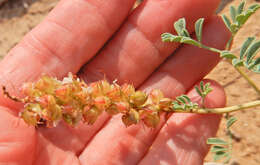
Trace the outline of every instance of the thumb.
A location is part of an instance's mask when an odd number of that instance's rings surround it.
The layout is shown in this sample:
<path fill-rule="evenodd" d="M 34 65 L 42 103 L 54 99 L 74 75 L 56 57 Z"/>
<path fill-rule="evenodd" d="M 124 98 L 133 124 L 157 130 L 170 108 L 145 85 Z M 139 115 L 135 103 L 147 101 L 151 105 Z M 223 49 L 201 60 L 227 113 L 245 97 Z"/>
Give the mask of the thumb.
<path fill-rule="evenodd" d="M 11 110 L 8 109 L 4 107 L 0 107 L 0 117 L 1 115 L 0 122 L 0 164 L 32 164 L 35 150 L 36 139 L 36 135 L 34 127 L 30 127 L 26 124 L 25 124 L 23 120 L 11 114 Z"/>

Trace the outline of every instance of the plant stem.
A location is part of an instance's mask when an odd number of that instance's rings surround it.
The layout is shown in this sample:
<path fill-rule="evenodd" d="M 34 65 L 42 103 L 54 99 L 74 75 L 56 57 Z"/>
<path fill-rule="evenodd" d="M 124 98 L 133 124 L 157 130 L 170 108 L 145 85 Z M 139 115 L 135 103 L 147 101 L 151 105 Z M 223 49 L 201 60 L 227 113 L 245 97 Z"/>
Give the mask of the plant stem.
<path fill-rule="evenodd" d="M 234 67 L 243 77 L 254 89 L 258 94 L 259 96 L 260 94 L 260 90 L 253 81 L 254 80 L 251 80 L 242 70 L 241 71 L 239 67 Z"/>
<path fill-rule="evenodd" d="M 200 47 L 211 51 L 214 52 L 215 52 L 220 54 L 221 52 L 221 50 L 215 48 L 209 47 L 205 45 L 201 44 Z"/>
<path fill-rule="evenodd" d="M 241 70 L 240 69 L 239 67 L 234 67 L 240 74 L 243 78 L 245 78 L 247 82 L 251 85 L 258 94 L 259 96 L 260 94 L 260 90 L 252 80 Z M 221 52 L 221 50 L 214 48 L 209 47 L 205 45 L 201 44 L 200 47 L 220 54 Z M 234 37 L 235 36 L 232 36 L 226 45 L 226 50 L 229 50 Z M 232 62 L 231 60 L 226 60 L 232 65 L 233 67 Z"/>
<path fill-rule="evenodd" d="M 208 114 L 212 113 L 216 114 L 220 114 L 232 112 L 244 109 L 251 108 L 255 107 L 260 106 L 260 100 L 255 100 L 257 101 L 254 101 L 238 105 L 228 107 L 220 108 L 215 108 L 195 109 L 190 111 L 188 110 L 172 110 L 175 112 L 186 113 L 190 113 L 190 112 L 194 113 L 203 114 Z"/>
<path fill-rule="evenodd" d="M 235 35 L 234 33 L 230 38 L 226 45 L 225 49 L 228 50 L 232 49 L 231 48 L 231 45 L 234 38 L 234 34 Z"/>

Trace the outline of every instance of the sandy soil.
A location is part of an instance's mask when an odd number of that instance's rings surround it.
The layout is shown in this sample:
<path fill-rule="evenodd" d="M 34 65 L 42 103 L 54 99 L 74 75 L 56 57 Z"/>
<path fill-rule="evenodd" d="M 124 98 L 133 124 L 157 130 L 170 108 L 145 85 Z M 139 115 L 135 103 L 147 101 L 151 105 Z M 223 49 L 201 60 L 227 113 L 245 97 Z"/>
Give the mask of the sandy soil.
<path fill-rule="evenodd" d="M 2 58 L 13 46 L 17 44 L 26 33 L 41 21 L 50 10 L 57 4 L 58 0 L 10 0 L 4 3 L 4 0 L 0 0 L 0 57 Z M 244 164 L 256 165 L 260 165 L 260 111 L 254 109 L 234 113 L 240 119 L 232 128 L 234 134 L 237 138 L 234 141 L 234 148 L 232 160 L 230 164 L 235 165 L 246 165 Z M 229 64 L 223 61 L 206 77 L 214 79 L 221 83 L 224 86 L 227 93 L 227 104 L 230 105 L 238 104 L 252 100 L 259 99 L 256 93 L 247 83 Z M 243 29 L 239 32 L 238 36 L 235 40 L 235 44 L 232 47 L 235 53 L 238 53 L 239 47 L 244 40 L 249 35 L 260 38 L 260 11 L 258 11 Z M 237 0 L 225 0 L 221 8 L 222 9 L 221 13 L 227 13 L 230 4 L 234 4 L 236 5 L 241 1 Z M 260 76 L 247 71 L 244 71 L 256 82 L 260 82 Z M 218 136 L 223 137 L 225 134 L 224 125 L 224 121 L 222 121 L 220 130 L 218 132 Z M 205 160 L 210 161 L 212 160 L 212 156 L 209 154 Z M 256 1 L 251 0 L 247 0 L 248 5 Z M 257 84 L 260 86 L 260 83 Z"/>

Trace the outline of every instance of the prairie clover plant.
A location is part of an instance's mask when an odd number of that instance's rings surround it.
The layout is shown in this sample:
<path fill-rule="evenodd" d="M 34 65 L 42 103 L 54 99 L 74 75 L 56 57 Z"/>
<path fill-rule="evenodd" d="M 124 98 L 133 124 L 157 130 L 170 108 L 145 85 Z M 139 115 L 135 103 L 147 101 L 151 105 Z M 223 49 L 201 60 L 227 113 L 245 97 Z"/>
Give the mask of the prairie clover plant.
<path fill-rule="evenodd" d="M 162 40 L 165 42 L 175 42 L 193 45 L 202 48 L 218 53 L 218 54 L 232 65 L 247 81 L 254 89 L 260 96 L 260 90 L 257 86 L 244 72 L 240 70 L 240 67 L 244 67 L 251 71 L 260 74 L 260 57 L 257 58 L 256 56 L 260 49 L 260 40 L 258 40 L 254 37 L 248 37 L 244 42 L 240 50 L 240 54 L 238 56 L 234 54 L 230 51 L 231 44 L 234 38 L 237 33 L 246 22 L 252 14 L 254 14 L 260 7 L 260 5 L 256 4 L 252 5 L 245 9 L 245 1 L 242 1 L 238 7 L 230 6 L 230 20 L 226 15 L 222 15 L 222 18 L 226 26 L 232 34 L 226 46 L 226 50 L 221 50 L 205 45 L 201 43 L 202 33 L 203 24 L 204 20 L 203 18 L 198 19 L 195 24 L 195 32 L 197 40 L 190 37 L 190 35 L 186 28 L 186 22 L 184 17 L 180 19 L 174 23 L 174 27 L 177 35 L 166 33 L 162 34 Z M 232 148 L 232 141 L 233 135 L 230 128 L 237 120 L 236 118 L 229 115 L 229 113 L 234 111 L 252 107 L 260 106 L 260 100 L 250 102 L 235 106 L 222 108 L 208 111 L 208 112 L 219 113 L 226 113 L 226 130 L 228 137 L 228 142 L 218 138 L 209 138 L 207 141 L 208 144 L 212 144 L 211 152 L 214 153 L 214 160 L 217 161 L 222 159 L 224 163 L 228 163 L 231 158 Z M 211 91 L 208 85 L 203 86 L 201 81 L 200 88 L 196 87 L 197 93 L 201 96 L 203 100 L 210 91 Z"/>
<path fill-rule="evenodd" d="M 204 102 L 205 98 L 212 90 L 209 83 L 205 84 L 202 82 L 195 88 L 198 94 L 202 99 L 202 106 L 192 102 L 190 98 L 186 95 L 177 96 L 176 99 L 165 98 L 160 90 L 155 89 L 148 93 L 136 90 L 132 85 L 126 84 L 120 86 L 115 82 L 110 84 L 107 80 L 102 80 L 89 84 L 86 83 L 70 73 L 68 76 L 61 80 L 44 75 L 36 82 L 23 84 L 22 91 L 25 97 L 20 99 L 10 95 L 4 86 L 3 89 L 4 95 L 15 101 L 24 103 L 24 108 L 20 115 L 23 120 L 29 125 L 38 126 L 54 127 L 62 120 L 68 124 L 74 126 L 81 121 L 88 124 L 94 124 L 100 115 L 105 112 L 111 115 L 122 114 L 122 122 L 127 126 L 142 122 L 148 127 L 154 128 L 160 123 L 160 115 L 163 113 L 175 113 L 173 112 L 207 114 L 211 113 L 220 114 L 226 114 L 227 123 L 226 126 L 229 138 L 228 142 L 218 138 L 208 138 L 207 144 L 214 144 L 211 150 L 214 154 L 214 160 L 224 159 L 225 164 L 231 159 L 232 145 L 232 134 L 230 127 L 238 120 L 234 117 L 230 117 L 229 113 L 235 111 L 253 107 L 260 106 L 260 100 L 257 100 L 239 105 L 221 108 L 204 108 Z M 193 39 L 187 30 L 185 18 L 180 19 L 173 24 L 176 31 L 177 35 L 166 33 L 162 34 L 162 41 L 167 42 L 175 42 L 193 45 L 202 48 L 218 53 L 223 58 L 227 60 L 248 82 L 260 96 L 260 90 L 256 85 L 245 73 L 240 70 L 240 67 L 244 67 L 256 73 L 260 73 L 260 57 L 256 58 L 256 54 L 260 49 L 260 42 L 253 37 L 248 37 L 241 48 L 239 57 L 229 50 L 234 37 L 242 26 L 245 24 L 248 19 L 260 6 L 257 4 L 251 6 L 245 10 L 245 2 L 241 2 L 237 8 L 230 6 L 230 13 L 231 21 L 225 14 L 221 17 L 232 34 L 232 36 L 226 46 L 226 50 L 221 50 L 205 45 L 201 43 L 204 18 L 198 19 L 195 24 L 195 32 L 197 40 Z"/>

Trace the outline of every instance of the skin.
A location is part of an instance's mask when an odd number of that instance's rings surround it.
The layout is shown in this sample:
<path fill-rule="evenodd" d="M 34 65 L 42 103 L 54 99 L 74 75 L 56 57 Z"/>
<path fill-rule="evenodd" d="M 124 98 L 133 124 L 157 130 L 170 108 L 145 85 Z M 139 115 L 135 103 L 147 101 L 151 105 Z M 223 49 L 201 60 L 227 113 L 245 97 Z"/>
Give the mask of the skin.
<path fill-rule="evenodd" d="M 76 0 L 72 1 L 61 0 L 55 9 L 46 17 L 44 21 L 31 31 L 24 38 L 0 63 L 0 84 L 5 85 L 11 94 L 20 96 L 19 89 L 24 82 L 36 80 L 43 73 L 60 78 L 66 76 L 68 72 L 75 73 L 89 83 L 103 78 L 105 73 L 107 80 L 117 79 L 119 83 L 132 83 L 137 88 L 147 91 L 155 88 L 160 89 L 164 92 L 165 96 L 173 98 L 181 94 L 187 93 L 195 102 L 202 103 L 193 86 L 197 83 L 218 63 L 219 58 L 216 54 L 188 45 L 180 46 L 174 43 L 161 43 L 160 34 L 164 32 L 173 32 L 172 23 L 182 17 L 187 18 L 187 25 L 190 32 L 194 30 L 192 24 L 200 17 L 208 18 L 203 30 L 203 43 L 212 46 L 223 49 L 230 36 L 220 18 L 213 16 L 215 10 L 220 0 L 147 0 L 135 10 L 131 10 L 135 0 Z M 166 118 L 162 116 L 161 124 L 155 129 L 148 129 L 141 124 L 127 128 L 123 125 L 119 116 L 111 117 L 105 114 L 101 115 L 96 123 L 92 127 L 81 123 L 77 127 L 72 128 L 63 123 L 52 129 L 31 127 L 24 123 L 17 115 L 23 106 L 0 95 L 0 164 L 39 165 L 73 164 L 92 165 L 114 164 L 121 165 L 172 164 L 201 165 L 204 157 L 208 150 L 205 140 L 209 137 L 214 136 L 218 127 L 220 116 L 214 115 L 174 114 Z M 219 84 L 211 80 L 203 80 L 212 84 L 213 92 L 208 95 L 205 103 L 207 107 L 223 107 L 225 103 L 225 93 Z"/>

